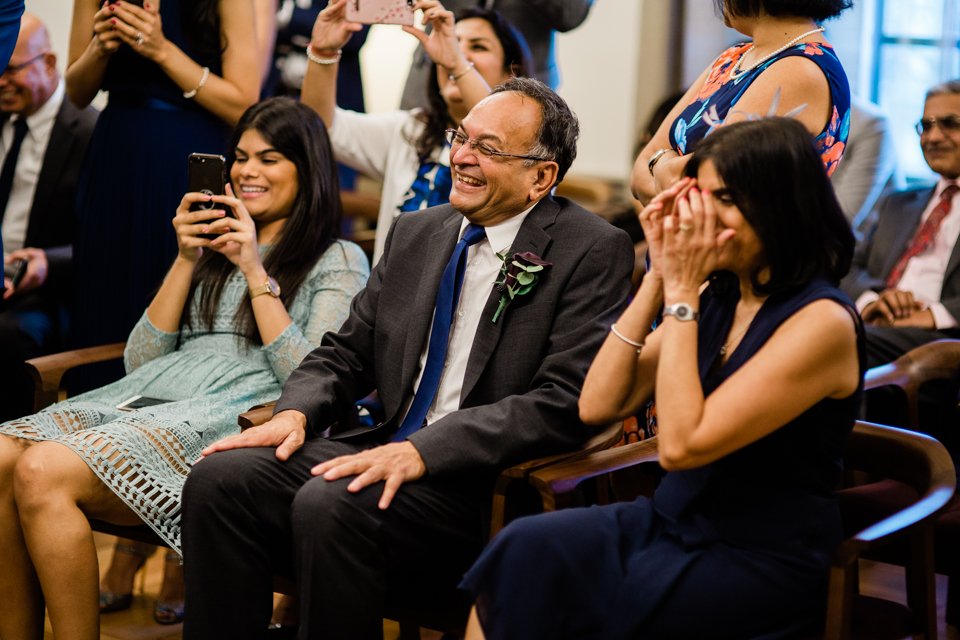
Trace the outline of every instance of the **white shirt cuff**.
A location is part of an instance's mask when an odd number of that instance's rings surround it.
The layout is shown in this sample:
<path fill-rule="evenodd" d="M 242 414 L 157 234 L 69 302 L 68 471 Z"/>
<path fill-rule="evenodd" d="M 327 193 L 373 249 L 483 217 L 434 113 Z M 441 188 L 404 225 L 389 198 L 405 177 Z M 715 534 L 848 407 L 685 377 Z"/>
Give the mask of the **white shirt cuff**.
<path fill-rule="evenodd" d="M 871 303 L 879 299 L 879 294 L 871 290 L 866 291 L 857 298 L 855 305 L 858 311 L 862 314 L 865 308 Z"/>
<path fill-rule="evenodd" d="M 942 303 L 937 302 L 929 304 L 929 308 L 933 315 L 935 323 L 935 328 L 939 330 L 957 328 L 958 326 L 957 320 L 948 312 Z"/>

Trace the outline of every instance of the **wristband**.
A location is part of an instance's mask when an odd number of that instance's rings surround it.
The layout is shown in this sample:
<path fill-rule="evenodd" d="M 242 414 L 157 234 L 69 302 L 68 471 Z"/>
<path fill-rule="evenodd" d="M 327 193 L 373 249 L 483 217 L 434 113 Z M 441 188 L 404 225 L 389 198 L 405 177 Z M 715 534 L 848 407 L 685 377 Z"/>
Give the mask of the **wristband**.
<path fill-rule="evenodd" d="M 322 65 L 331 65 L 339 62 L 342 56 L 342 49 L 338 49 L 334 57 L 330 58 L 322 58 L 318 56 L 313 52 L 312 45 L 308 44 L 306 48 L 306 57 L 312 62 Z"/>
<path fill-rule="evenodd" d="M 654 167 L 666 153 L 671 152 L 676 152 L 671 148 L 662 148 L 657 151 L 653 154 L 648 162 L 648 170 L 651 176 L 655 175 L 654 174 Z"/>

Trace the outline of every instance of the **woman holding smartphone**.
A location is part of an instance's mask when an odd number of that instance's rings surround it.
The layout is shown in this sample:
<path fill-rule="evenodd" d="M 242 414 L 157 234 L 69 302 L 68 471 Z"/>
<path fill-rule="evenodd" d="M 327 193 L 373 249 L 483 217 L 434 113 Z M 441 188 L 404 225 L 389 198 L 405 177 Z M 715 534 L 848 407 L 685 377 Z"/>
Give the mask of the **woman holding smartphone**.
<path fill-rule="evenodd" d="M 230 181 L 225 196 L 183 195 L 173 222 L 179 252 L 155 297 L 129 337 L 124 360 L 129 373 L 120 381 L 54 405 L 40 413 L 0 425 L 0 543 L 5 551 L 0 563 L 0 637 L 42 638 L 44 598 L 56 637 L 98 638 L 97 557 L 87 517 L 124 525 L 147 523 L 174 549 L 180 549 L 179 500 L 185 476 L 206 445 L 237 431 L 236 416 L 250 406 L 276 398 L 285 379 L 327 331 L 336 330 L 346 318 L 352 297 L 361 289 L 369 273 L 366 258 L 358 246 L 338 239 L 340 207 L 335 166 L 324 129 L 315 112 L 289 99 L 277 98 L 253 106 L 239 120 L 228 160 Z M 116 406 L 135 394 L 169 401 L 129 411 L 117 411 Z M 191 204 L 213 201 L 215 209 L 191 211 Z"/>
<path fill-rule="evenodd" d="M 448 202 L 451 185 L 448 146 L 445 130 L 456 127 L 473 106 L 489 94 L 491 87 L 515 76 L 528 76 L 532 73 L 529 51 L 522 35 L 496 12 L 482 9 L 470 9 L 459 15 L 457 19 L 436 0 L 416 0 L 412 7 L 423 11 L 423 22 L 433 27 L 430 35 L 416 28 L 404 26 L 403 30 L 419 39 L 433 62 L 435 70 L 428 87 L 428 108 L 379 114 L 367 114 L 336 108 L 336 84 L 341 53 L 353 33 L 362 29 L 362 25 L 346 21 L 346 0 L 334 0 L 318 15 L 307 51 L 309 61 L 301 92 L 301 101 L 316 109 L 327 126 L 337 160 L 383 183 L 373 261 L 378 260 L 394 217 L 405 211 L 412 211 Z"/>

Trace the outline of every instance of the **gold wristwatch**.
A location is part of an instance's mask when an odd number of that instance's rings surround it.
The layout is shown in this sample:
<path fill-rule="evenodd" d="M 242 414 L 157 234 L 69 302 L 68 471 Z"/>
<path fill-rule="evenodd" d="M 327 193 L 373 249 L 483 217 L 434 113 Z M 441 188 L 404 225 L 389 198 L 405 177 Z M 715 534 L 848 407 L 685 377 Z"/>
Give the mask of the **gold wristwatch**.
<path fill-rule="evenodd" d="M 268 276 L 267 280 L 261 285 L 250 289 L 249 294 L 251 300 L 263 294 L 268 294 L 275 298 L 279 298 L 281 293 L 280 287 L 275 279 Z"/>

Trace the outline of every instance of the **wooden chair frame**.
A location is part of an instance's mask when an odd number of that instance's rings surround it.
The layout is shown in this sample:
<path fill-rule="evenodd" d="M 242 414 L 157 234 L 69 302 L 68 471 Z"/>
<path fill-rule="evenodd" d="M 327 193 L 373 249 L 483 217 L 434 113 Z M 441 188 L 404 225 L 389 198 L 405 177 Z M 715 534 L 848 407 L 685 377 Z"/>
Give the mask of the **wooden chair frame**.
<path fill-rule="evenodd" d="M 845 458 L 845 466 L 902 481 L 916 488 L 921 496 L 916 502 L 871 525 L 844 541 L 836 551 L 831 567 L 827 621 L 824 637 L 830 640 L 846 640 L 852 637 L 854 601 L 858 583 L 857 562 L 864 553 L 903 537 L 908 537 L 912 560 L 916 567 L 908 585 L 908 602 L 911 607 L 914 626 L 923 632 L 926 638 L 935 639 L 937 632 L 932 547 L 933 521 L 954 495 L 956 477 L 952 460 L 942 444 L 924 434 L 858 421 L 850 437 Z M 541 494 L 545 508 L 562 506 L 566 495 L 586 480 L 635 465 L 657 462 L 657 440 L 653 438 L 624 446 L 597 452 L 579 459 L 556 464 L 536 470 L 530 476 L 529 481 Z"/>

